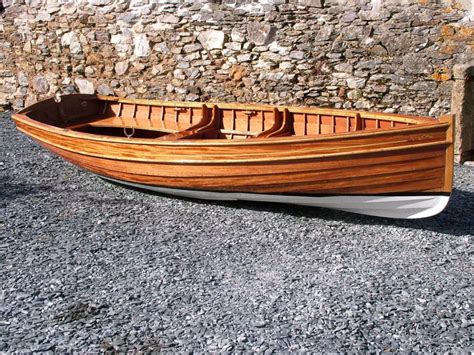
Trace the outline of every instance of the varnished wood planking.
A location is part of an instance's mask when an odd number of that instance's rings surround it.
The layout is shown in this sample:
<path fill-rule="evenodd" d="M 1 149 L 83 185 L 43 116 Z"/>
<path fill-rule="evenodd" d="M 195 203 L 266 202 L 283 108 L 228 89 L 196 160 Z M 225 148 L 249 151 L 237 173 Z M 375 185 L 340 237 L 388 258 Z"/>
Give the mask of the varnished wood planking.
<path fill-rule="evenodd" d="M 360 178 L 357 182 L 357 186 L 354 186 L 354 180 L 350 179 L 342 179 L 338 181 L 327 181 L 322 183 L 321 181 L 313 181 L 297 183 L 292 183 L 282 186 L 274 186 L 270 184 L 264 184 L 259 186 L 244 184 L 241 186 L 224 186 L 216 184 L 198 184 L 188 179 L 161 179 L 158 177 L 112 171 L 98 166 L 88 166 L 87 164 L 82 166 L 95 173 L 121 180 L 151 185 L 187 189 L 199 189 L 203 190 L 266 193 L 298 193 L 311 194 L 327 193 L 334 194 L 355 194 L 370 193 L 369 185 L 377 188 L 376 193 L 401 193 L 413 191 L 424 191 L 429 190 L 438 192 L 442 192 L 440 185 L 440 178 L 442 182 L 443 169 L 432 169 L 421 172 L 400 172 L 396 174 L 388 174 L 384 175 Z M 425 181 L 430 181 L 429 185 L 425 184 Z"/>
<path fill-rule="evenodd" d="M 300 173 L 321 172 L 330 172 L 338 175 L 344 170 L 355 176 L 358 172 L 377 167 L 382 170 L 384 166 L 405 166 L 409 169 L 416 168 L 415 162 L 426 162 L 426 164 L 437 164 L 444 160 L 444 149 L 427 151 L 415 150 L 401 154 L 384 154 L 374 153 L 359 157 L 355 159 L 344 157 L 333 159 L 326 158 L 304 161 L 299 161 L 291 163 L 279 162 L 270 164 L 266 163 L 240 164 L 212 164 L 203 169 L 203 164 L 188 164 L 184 170 L 182 166 L 176 164 L 135 162 L 127 160 L 115 160 L 85 156 L 77 153 L 61 150 L 61 155 L 70 157 L 75 156 L 77 160 L 92 165 L 97 165 L 108 169 L 133 173 L 170 178 L 188 177 L 192 178 L 199 177 L 207 179 L 218 178 L 250 178 L 264 176 L 272 176 L 276 179 L 289 178 L 294 174 Z M 55 147 L 47 145 L 51 149 Z"/>
<path fill-rule="evenodd" d="M 292 174 L 265 174 L 233 177 L 225 175 L 226 171 L 222 171 L 223 176 L 179 176 L 159 176 L 166 171 L 166 166 L 162 166 L 154 171 L 145 171 L 137 167 L 135 170 L 135 163 L 124 162 L 124 165 L 107 164 L 107 160 L 87 159 L 49 146 L 48 148 L 63 156 L 68 160 L 78 165 L 83 166 L 96 173 L 120 179 L 152 185 L 209 190 L 266 192 L 273 191 L 298 191 L 307 193 L 330 190 L 338 187 L 353 186 L 366 187 L 369 179 L 373 178 L 374 182 L 382 178 L 394 184 L 402 175 L 402 179 L 425 179 L 427 171 L 431 175 L 436 170 L 438 174 L 444 174 L 444 157 L 440 155 L 430 159 L 415 159 L 409 162 L 376 164 L 366 166 L 362 169 L 353 166 L 337 167 L 331 170 L 318 171 L 318 162 L 313 162 L 313 171 L 300 172 L 295 170 Z M 238 169 L 248 173 L 252 168 L 242 166 Z M 403 190 L 397 190 L 387 186 L 387 191 L 394 192 L 403 192 Z M 443 185 L 439 178 L 437 187 L 440 192 Z M 359 193 L 355 189 L 352 193 Z M 123 166 L 128 164 L 128 169 Z"/>
<path fill-rule="evenodd" d="M 436 168 L 434 169 L 411 172 L 402 172 L 383 174 L 363 177 L 339 179 L 334 179 L 337 181 L 311 181 L 293 184 L 291 183 L 278 186 L 268 186 L 263 188 L 258 192 L 269 193 L 276 193 L 279 191 L 284 191 L 290 193 L 326 193 L 329 191 L 336 193 L 338 189 L 342 188 L 349 187 L 353 190 L 352 194 L 360 194 L 359 188 L 366 188 L 369 184 L 379 185 L 385 185 L 385 193 L 405 192 L 405 190 L 396 190 L 391 185 L 400 182 L 420 181 L 421 188 L 425 179 L 433 178 L 438 180 L 437 186 L 440 186 L 439 180 L 445 170 Z"/>
<path fill-rule="evenodd" d="M 224 180 L 231 184 L 242 182 L 242 176 L 249 182 L 259 179 L 266 183 L 270 182 L 272 178 L 276 181 L 297 181 L 300 177 L 315 176 L 325 179 L 365 176 L 375 174 L 390 172 L 418 170 L 444 166 L 444 157 L 440 154 L 430 158 L 420 157 L 415 152 L 411 160 L 398 162 L 393 158 L 382 163 L 359 159 L 365 163 L 361 165 L 357 160 L 348 160 L 343 164 L 335 165 L 331 168 L 324 162 L 316 160 L 308 162 L 305 167 L 300 169 L 292 164 L 286 164 L 287 169 L 283 172 L 276 172 L 275 165 L 261 166 L 252 166 L 244 165 L 228 167 L 215 165 L 210 169 L 204 169 L 200 166 L 193 169 L 177 169 L 171 164 L 148 164 L 125 161 L 115 161 L 76 155 L 76 160 L 80 160 L 91 165 L 95 164 L 108 169 L 113 170 L 140 174 L 141 175 L 158 176 L 169 179 L 176 178 L 201 178 L 205 180 L 211 180 L 215 178 Z M 60 151 L 63 156 L 72 156 L 73 154 L 66 151 Z"/>
<path fill-rule="evenodd" d="M 400 172 L 393 174 L 382 174 L 378 176 L 359 178 L 357 180 L 349 179 L 338 179 L 332 182 L 307 182 L 299 184 L 292 184 L 292 188 L 283 190 L 288 192 L 292 191 L 296 193 L 323 193 L 323 192 L 335 194 L 339 191 L 350 194 L 360 194 L 367 190 L 367 187 L 372 185 L 380 187 L 385 186 L 384 191 L 379 191 L 384 193 L 406 192 L 411 191 L 414 187 L 415 182 L 418 182 L 418 191 L 423 191 L 428 189 L 440 191 L 440 177 L 443 173 L 443 169 L 435 168 L 418 172 Z M 242 191 L 263 193 L 264 192 L 277 192 L 282 190 L 265 184 L 262 189 L 249 185 L 244 185 L 242 189 L 235 186 L 224 186 L 213 184 L 195 185 L 188 179 L 161 179 L 155 176 L 143 176 L 143 175 L 112 171 L 99 166 L 92 166 L 80 164 L 88 169 L 96 173 L 122 180 L 160 186 L 166 186 L 170 187 L 225 191 Z M 424 185 L 424 180 L 430 180 L 430 185 Z M 411 183 L 404 186 L 402 182 Z M 353 186 L 356 180 L 358 187 Z"/>

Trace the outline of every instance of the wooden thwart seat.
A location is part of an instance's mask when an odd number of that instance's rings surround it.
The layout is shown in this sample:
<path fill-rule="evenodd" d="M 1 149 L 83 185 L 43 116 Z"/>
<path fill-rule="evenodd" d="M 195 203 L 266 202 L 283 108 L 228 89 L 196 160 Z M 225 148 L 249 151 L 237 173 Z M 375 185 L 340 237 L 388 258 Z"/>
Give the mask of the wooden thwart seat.
<path fill-rule="evenodd" d="M 286 136 L 290 136 L 294 134 L 293 126 L 293 122 L 288 109 L 285 108 L 283 112 L 283 118 L 282 120 L 280 113 L 276 107 L 273 112 L 274 112 L 274 120 L 275 118 L 274 125 L 268 130 L 263 132 L 256 137 L 260 138 L 281 137 Z"/>
<path fill-rule="evenodd" d="M 215 104 L 212 109 L 212 114 L 209 113 L 209 109 L 206 105 L 202 105 L 202 120 L 195 125 L 190 127 L 185 130 L 171 134 L 159 138 L 157 139 L 164 140 L 177 140 L 181 139 L 202 138 L 203 135 L 211 132 L 218 129 L 219 124 L 218 117 L 218 109 Z"/>
<path fill-rule="evenodd" d="M 207 124 L 199 124 L 181 132 L 179 132 L 158 138 L 158 139 L 163 140 L 194 139 L 206 139 L 219 138 L 225 135 L 230 135 L 232 139 L 234 135 L 244 136 L 251 138 L 260 138 L 277 137 L 290 136 L 294 134 L 291 116 L 287 108 L 282 113 L 276 108 L 273 109 L 273 116 L 274 120 L 273 124 L 270 128 L 259 133 L 254 131 L 249 130 L 250 122 L 247 126 L 247 130 L 227 129 L 223 127 L 222 117 L 218 108 L 215 104 L 212 109 L 212 115 Z M 231 126 L 235 127 L 235 122 Z"/>

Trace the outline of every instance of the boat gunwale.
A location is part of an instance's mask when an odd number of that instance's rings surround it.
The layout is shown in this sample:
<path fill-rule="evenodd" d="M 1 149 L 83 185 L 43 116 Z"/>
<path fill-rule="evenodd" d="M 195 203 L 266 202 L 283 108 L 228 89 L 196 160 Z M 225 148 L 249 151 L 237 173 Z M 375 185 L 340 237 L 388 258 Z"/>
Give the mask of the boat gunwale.
<path fill-rule="evenodd" d="M 433 122 L 389 128 L 363 131 L 352 131 L 348 132 L 332 133 L 325 135 L 299 136 L 296 139 L 295 136 L 281 137 L 244 139 L 239 140 L 217 139 L 201 139 L 177 140 L 169 141 L 150 138 L 134 138 L 118 137 L 81 132 L 55 126 L 35 120 L 20 112 L 12 114 L 13 119 L 22 123 L 51 133 L 55 133 L 64 136 L 102 142 L 145 145 L 162 146 L 206 147 L 219 146 L 241 146 L 286 144 L 303 143 L 310 143 L 330 140 L 347 139 L 362 137 L 382 136 L 400 132 L 413 132 L 425 130 L 432 130 L 442 128 L 450 129 L 451 123 L 433 119 L 431 119 Z"/>

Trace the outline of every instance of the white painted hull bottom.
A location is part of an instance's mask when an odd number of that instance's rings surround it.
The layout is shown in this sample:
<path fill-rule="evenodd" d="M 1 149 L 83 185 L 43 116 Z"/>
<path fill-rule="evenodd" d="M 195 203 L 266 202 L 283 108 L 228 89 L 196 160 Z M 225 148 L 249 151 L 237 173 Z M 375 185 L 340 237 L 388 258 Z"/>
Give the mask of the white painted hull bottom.
<path fill-rule="evenodd" d="M 233 201 L 239 200 L 265 202 L 292 204 L 316 207 L 321 207 L 367 215 L 391 218 L 410 219 L 424 218 L 436 215 L 442 211 L 446 206 L 449 200 L 450 196 L 442 195 L 409 195 L 391 196 L 363 195 L 313 196 L 302 196 L 280 195 L 246 193 L 234 192 L 213 192 L 207 191 L 178 189 L 154 186 L 113 179 L 105 176 L 100 176 L 106 179 L 121 184 L 165 194 L 175 195 L 183 197 L 210 200 Z"/>

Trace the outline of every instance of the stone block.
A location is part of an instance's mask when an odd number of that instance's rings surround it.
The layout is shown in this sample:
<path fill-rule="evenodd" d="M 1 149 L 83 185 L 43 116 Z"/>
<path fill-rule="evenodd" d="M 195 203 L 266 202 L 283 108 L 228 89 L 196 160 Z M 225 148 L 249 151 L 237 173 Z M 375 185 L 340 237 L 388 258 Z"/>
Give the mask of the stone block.
<path fill-rule="evenodd" d="M 247 68 L 243 66 L 239 65 L 234 65 L 231 69 L 229 75 L 234 81 L 238 81 L 242 80 L 243 77 L 247 76 L 249 72 Z"/>
<path fill-rule="evenodd" d="M 61 45 L 65 47 L 69 47 L 71 54 L 77 54 L 82 52 L 82 47 L 77 36 L 76 36 L 75 32 L 71 31 L 64 34 L 61 38 Z"/>
<path fill-rule="evenodd" d="M 93 83 L 86 79 L 82 78 L 76 78 L 74 82 L 78 88 L 79 92 L 85 94 L 94 94 L 94 92 L 95 92 Z"/>
<path fill-rule="evenodd" d="M 252 22 L 247 25 L 247 37 L 248 41 L 256 44 L 257 45 L 266 45 L 270 44 L 274 40 L 276 33 L 276 28 L 272 27 L 269 23 Z"/>
<path fill-rule="evenodd" d="M 24 87 L 28 87 L 29 83 L 27 75 L 23 72 L 19 72 L 17 76 L 18 82 L 20 86 Z"/>
<path fill-rule="evenodd" d="M 237 62 L 241 63 L 244 62 L 250 62 L 252 59 L 252 55 L 249 53 L 245 53 L 247 54 L 241 54 L 237 56 Z"/>
<path fill-rule="evenodd" d="M 122 61 L 117 63 L 116 63 L 115 67 L 115 71 L 119 76 L 123 75 L 127 72 L 129 65 L 128 61 Z"/>
<path fill-rule="evenodd" d="M 429 93 L 433 92 L 436 88 L 437 86 L 436 82 L 432 81 L 421 81 L 417 82 L 410 87 L 411 90 L 417 91 L 421 91 Z"/>
<path fill-rule="evenodd" d="M 126 24 L 132 24 L 138 21 L 138 18 L 139 14 L 135 12 L 124 12 L 126 13 L 122 13 L 118 14 L 117 19 L 117 20 Z"/>
<path fill-rule="evenodd" d="M 158 16 L 157 20 L 162 23 L 171 24 L 175 24 L 179 23 L 180 19 L 180 18 L 172 14 L 165 14 Z"/>
<path fill-rule="evenodd" d="M 336 71 L 348 73 L 352 73 L 353 69 L 353 66 L 350 64 L 346 63 L 343 63 L 336 65 L 334 68 Z"/>
<path fill-rule="evenodd" d="M 245 35 L 240 32 L 240 31 L 235 28 L 233 28 L 231 33 L 231 37 L 232 41 L 241 43 L 245 42 Z"/>
<path fill-rule="evenodd" d="M 184 46 L 183 49 L 184 53 L 189 53 L 199 51 L 203 48 L 200 43 L 192 43 L 194 44 L 189 44 Z"/>
<path fill-rule="evenodd" d="M 378 85 L 373 86 L 373 91 L 377 93 L 386 93 L 388 91 L 388 87 L 386 85 L 382 84 L 378 84 Z"/>
<path fill-rule="evenodd" d="M 47 80 L 44 76 L 40 75 L 38 75 L 34 77 L 32 82 L 32 86 L 35 91 L 40 94 L 46 94 L 49 90 L 49 84 Z"/>
<path fill-rule="evenodd" d="M 97 93 L 101 95 L 109 96 L 113 96 L 114 94 L 114 92 L 108 85 L 104 84 L 100 84 L 97 88 Z"/>
<path fill-rule="evenodd" d="M 225 39 L 225 35 L 223 31 L 212 30 L 208 30 L 200 33 L 197 38 L 198 40 L 206 50 L 218 49 L 222 49 L 224 45 Z"/>
<path fill-rule="evenodd" d="M 40 10 L 37 15 L 35 19 L 36 21 L 41 22 L 48 22 L 52 20 L 52 17 L 50 13 L 49 13 L 45 10 Z"/>
<path fill-rule="evenodd" d="M 10 70 L 0 70 L 0 77 L 11 77 L 15 76 L 14 72 Z"/>
<path fill-rule="evenodd" d="M 302 51 L 291 51 L 289 54 L 289 58 L 297 60 L 300 60 L 304 59 L 305 53 Z"/>
<path fill-rule="evenodd" d="M 346 79 L 347 86 L 352 89 L 360 89 L 365 87 L 366 79 L 360 78 L 350 78 Z"/>
<path fill-rule="evenodd" d="M 334 30 L 334 26 L 332 25 L 325 24 L 317 33 L 315 37 L 315 40 L 320 41 L 326 41 L 330 40 Z"/>
<path fill-rule="evenodd" d="M 162 43 L 157 43 L 153 48 L 154 51 L 166 54 L 167 53 L 171 52 L 170 51 L 166 43 L 164 42 L 160 42 Z"/>
<path fill-rule="evenodd" d="M 64 15 L 70 15 L 74 14 L 77 10 L 77 5 L 74 3 L 67 3 L 62 5 L 61 4 L 60 13 Z"/>
<path fill-rule="evenodd" d="M 149 56 L 151 51 L 149 43 L 149 41 L 146 34 L 139 34 L 135 36 L 134 41 L 134 57 L 147 57 Z"/>

